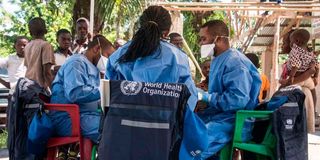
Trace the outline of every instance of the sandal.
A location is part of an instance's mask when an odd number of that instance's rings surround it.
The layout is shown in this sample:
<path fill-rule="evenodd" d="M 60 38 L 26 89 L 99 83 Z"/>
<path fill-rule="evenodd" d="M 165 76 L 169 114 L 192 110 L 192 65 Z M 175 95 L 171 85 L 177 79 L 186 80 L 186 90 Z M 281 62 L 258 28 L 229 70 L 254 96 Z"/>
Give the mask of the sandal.
<path fill-rule="evenodd" d="M 78 160 L 77 157 L 78 154 L 77 153 L 73 151 L 69 151 L 67 160 Z"/>
<path fill-rule="evenodd" d="M 56 160 L 67 160 L 67 154 L 64 152 L 60 152 L 59 151 L 58 156 Z"/>

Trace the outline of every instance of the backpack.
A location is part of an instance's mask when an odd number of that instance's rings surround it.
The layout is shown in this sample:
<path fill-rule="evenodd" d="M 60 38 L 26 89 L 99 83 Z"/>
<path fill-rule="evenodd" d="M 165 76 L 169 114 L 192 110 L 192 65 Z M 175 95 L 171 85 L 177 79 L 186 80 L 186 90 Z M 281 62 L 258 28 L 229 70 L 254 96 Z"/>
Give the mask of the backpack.
<path fill-rule="evenodd" d="M 32 80 L 25 78 L 20 78 L 17 83 L 14 93 L 9 104 L 7 114 L 8 122 L 7 127 L 8 125 L 8 135 L 7 144 L 9 155 L 10 160 L 33 160 L 41 158 L 29 153 L 28 152 L 27 146 L 28 134 L 28 129 L 31 121 L 34 115 L 38 111 L 40 106 L 44 104 L 44 99 L 49 99 L 50 94 L 42 87 L 36 82 Z"/>
<path fill-rule="evenodd" d="M 288 99 L 287 102 L 273 112 L 272 118 L 273 130 L 277 140 L 277 158 L 281 160 L 308 160 L 308 145 L 307 132 L 306 111 L 304 105 L 305 96 L 299 87 L 290 86 L 285 88 L 281 89 L 274 94 L 273 97 L 278 96 L 287 96 Z"/>

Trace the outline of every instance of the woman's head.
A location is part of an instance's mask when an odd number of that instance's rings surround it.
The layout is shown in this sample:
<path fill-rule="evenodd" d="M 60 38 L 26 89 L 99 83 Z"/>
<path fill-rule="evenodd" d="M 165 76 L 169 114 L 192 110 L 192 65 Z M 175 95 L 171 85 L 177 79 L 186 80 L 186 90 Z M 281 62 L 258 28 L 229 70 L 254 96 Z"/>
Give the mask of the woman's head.
<path fill-rule="evenodd" d="M 153 53 L 159 47 L 160 43 L 160 39 L 168 35 L 172 23 L 171 21 L 171 17 L 168 11 L 164 8 L 160 6 L 149 6 L 143 13 L 140 17 L 139 19 L 139 23 L 140 27 L 133 37 L 133 38 L 126 53 L 121 57 L 120 56 L 119 62 L 126 62 L 133 61 L 140 57 L 145 57 Z"/>
<path fill-rule="evenodd" d="M 292 30 L 290 31 L 286 34 L 284 35 L 283 40 L 282 48 L 282 52 L 287 54 L 291 51 L 291 47 L 290 43 L 291 45 L 290 36 L 294 31 L 295 30 Z"/>

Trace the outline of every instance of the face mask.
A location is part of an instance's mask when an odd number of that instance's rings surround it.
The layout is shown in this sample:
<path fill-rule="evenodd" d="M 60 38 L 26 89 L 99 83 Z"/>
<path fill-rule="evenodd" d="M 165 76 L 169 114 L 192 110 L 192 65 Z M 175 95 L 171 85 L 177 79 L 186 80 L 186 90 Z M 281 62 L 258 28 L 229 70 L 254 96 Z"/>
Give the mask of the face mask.
<path fill-rule="evenodd" d="M 97 68 L 98 68 L 100 72 L 105 73 L 106 69 L 106 65 L 108 61 L 108 58 L 104 56 L 101 55 L 101 57 L 98 62 L 97 64 Z"/>
<path fill-rule="evenodd" d="M 201 52 L 201 58 L 203 58 L 210 57 L 214 55 L 214 51 L 215 45 L 214 43 L 210 44 L 201 45 L 201 49 L 200 54 Z"/>

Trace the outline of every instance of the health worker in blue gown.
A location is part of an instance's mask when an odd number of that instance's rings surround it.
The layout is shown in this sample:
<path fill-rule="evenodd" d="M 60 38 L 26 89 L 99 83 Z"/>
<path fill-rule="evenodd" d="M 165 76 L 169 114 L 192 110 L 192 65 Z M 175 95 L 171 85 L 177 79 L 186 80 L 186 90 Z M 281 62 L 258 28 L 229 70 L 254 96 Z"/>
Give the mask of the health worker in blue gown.
<path fill-rule="evenodd" d="M 206 23 L 201 27 L 199 35 L 200 35 L 201 55 L 203 57 L 214 56 L 210 66 L 208 92 L 198 89 L 198 99 L 207 103 L 207 107 L 201 108 L 198 114 L 205 123 L 207 127 L 209 136 L 209 147 L 202 155 L 202 159 L 217 159 L 217 153 L 232 139 L 234 130 L 235 120 L 235 115 L 238 110 L 251 110 L 255 108 L 258 103 L 258 98 L 261 82 L 259 74 L 256 68 L 245 55 L 235 49 L 230 48 L 229 39 L 229 30 L 227 26 L 223 21 L 215 20 Z M 243 132 L 243 139 L 247 141 L 250 137 L 250 133 L 251 127 L 250 123 L 246 123 Z"/>
<path fill-rule="evenodd" d="M 201 120 L 192 112 L 194 109 L 197 102 L 197 91 L 191 76 L 188 61 L 188 57 L 178 48 L 163 40 L 168 34 L 172 23 L 169 12 L 161 6 L 150 6 L 144 11 L 139 20 L 140 27 L 133 37 L 132 41 L 119 48 L 116 52 L 109 57 L 105 79 L 114 80 L 124 80 L 146 82 L 180 83 L 184 83 L 188 88 L 191 93 L 191 95 L 188 101 L 188 108 L 185 114 L 185 124 L 188 123 L 191 128 L 185 128 L 184 130 L 183 139 L 189 139 L 184 136 L 192 136 L 191 140 L 199 138 L 198 143 L 190 143 L 184 140 L 183 144 L 186 145 L 187 151 L 180 149 L 180 158 L 185 160 L 192 159 L 200 155 L 203 150 L 207 148 L 207 133 L 206 128 Z"/>
<path fill-rule="evenodd" d="M 103 51 L 105 55 L 107 51 L 108 55 L 115 50 L 112 45 L 103 35 L 96 35 L 88 45 L 88 50 L 81 54 L 71 56 L 61 67 L 58 72 L 52 85 L 52 90 L 51 103 L 68 104 L 78 104 L 80 109 L 80 120 L 81 134 L 85 137 L 90 138 L 93 142 L 97 142 L 99 134 L 98 133 L 100 118 L 99 106 L 100 104 L 100 94 L 99 90 L 100 80 L 100 70 L 96 67 L 103 53 Z M 56 129 L 56 136 L 67 136 L 71 135 L 71 122 L 67 112 L 54 112 L 49 114 Z"/>

